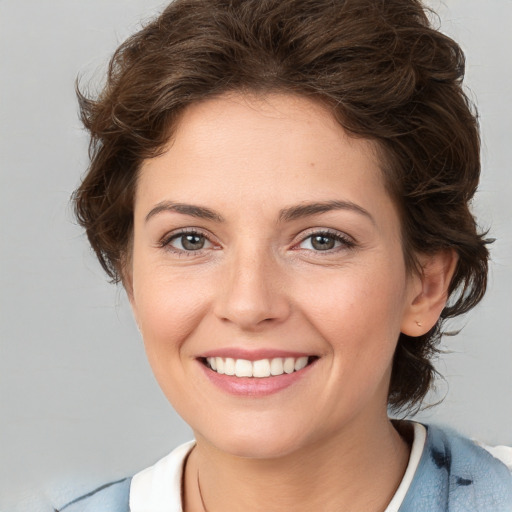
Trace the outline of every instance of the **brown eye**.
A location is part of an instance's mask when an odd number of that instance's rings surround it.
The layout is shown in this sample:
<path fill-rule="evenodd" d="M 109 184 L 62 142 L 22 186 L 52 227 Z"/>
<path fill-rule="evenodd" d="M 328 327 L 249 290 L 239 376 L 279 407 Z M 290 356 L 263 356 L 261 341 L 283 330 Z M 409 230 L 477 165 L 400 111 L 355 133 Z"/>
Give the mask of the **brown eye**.
<path fill-rule="evenodd" d="M 199 251 L 207 247 L 212 244 L 206 239 L 206 237 L 199 233 L 194 233 L 181 233 L 176 235 L 172 237 L 168 243 L 172 248 L 181 251 L 191 252 L 192 251 Z"/>
<path fill-rule="evenodd" d="M 335 247 L 336 241 L 333 236 L 323 234 L 318 235 L 313 235 L 311 238 L 311 246 L 315 249 L 320 251 L 333 249 Z"/>
<path fill-rule="evenodd" d="M 188 234 L 181 237 L 181 242 L 184 249 L 189 250 L 198 250 L 203 248 L 205 244 L 205 240 L 203 236 L 192 234 Z"/>
<path fill-rule="evenodd" d="M 298 247 L 301 249 L 306 249 L 315 252 L 320 252 L 335 251 L 343 249 L 348 249 L 354 247 L 355 245 L 354 241 L 346 235 L 340 232 L 320 231 L 311 234 L 302 240 Z"/>

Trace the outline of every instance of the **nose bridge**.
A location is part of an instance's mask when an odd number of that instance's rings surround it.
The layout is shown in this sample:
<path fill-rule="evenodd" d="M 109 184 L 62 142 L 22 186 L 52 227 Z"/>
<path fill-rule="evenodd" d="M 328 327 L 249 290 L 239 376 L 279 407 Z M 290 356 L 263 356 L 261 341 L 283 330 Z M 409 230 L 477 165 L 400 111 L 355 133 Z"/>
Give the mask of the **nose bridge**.
<path fill-rule="evenodd" d="M 250 242 L 241 244 L 232 251 L 225 263 L 226 267 L 223 274 L 222 293 L 218 295 L 217 306 L 217 314 L 221 319 L 237 324 L 240 328 L 249 330 L 259 328 L 265 323 L 282 321 L 289 313 L 289 305 L 286 297 L 282 271 L 272 248 L 265 244 L 255 244 Z"/>

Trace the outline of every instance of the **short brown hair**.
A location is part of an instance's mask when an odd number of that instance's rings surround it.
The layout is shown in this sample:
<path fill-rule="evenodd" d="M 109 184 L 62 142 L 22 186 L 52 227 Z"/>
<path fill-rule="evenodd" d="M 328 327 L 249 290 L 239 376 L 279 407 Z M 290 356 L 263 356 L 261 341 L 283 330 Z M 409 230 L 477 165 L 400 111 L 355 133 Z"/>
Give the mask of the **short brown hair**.
<path fill-rule="evenodd" d="M 434 329 L 415 339 L 401 334 L 395 352 L 388 404 L 398 410 L 420 404 L 432 383 L 435 372 L 431 358 L 436 354 L 443 320 L 466 312 L 480 301 L 486 289 L 488 253 L 483 235 L 479 233 L 469 207 L 478 183 L 480 170 L 477 116 L 462 88 L 465 63 L 461 49 L 453 40 L 434 29 L 420 0 L 174 0 L 160 16 L 122 44 L 111 58 L 106 84 L 97 99 L 89 99 L 77 89 L 83 123 L 91 134 L 90 168 L 74 196 L 76 215 L 107 274 L 116 282 L 121 279 L 133 228 L 133 203 L 138 170 L 142 161 L 158 154 L 168 140 L 176 121 L 187 105 L 231 91 L 263 93 L 277 91 L 303 95 L 325 103 L 342 126 L 354 136 L 374 140 L 382 156 L 388 187 L 401 213 L 404 253 L 409 270 L 416 267 L 415 254 L 454 248 L 460 258 L 449 289 L 450 299 Z"/>

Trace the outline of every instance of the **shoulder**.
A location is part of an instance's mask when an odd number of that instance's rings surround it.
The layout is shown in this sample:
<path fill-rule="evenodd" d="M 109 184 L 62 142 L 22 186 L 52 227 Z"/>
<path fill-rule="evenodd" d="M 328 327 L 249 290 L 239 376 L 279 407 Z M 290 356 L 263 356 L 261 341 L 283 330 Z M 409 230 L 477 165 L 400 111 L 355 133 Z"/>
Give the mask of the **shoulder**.
<path fill-rule="evenodd" d="M 512 475 L 506 465 L 486 450 L 469 439 L 448 428 L 426 425 L 427 436 L 424 450 L 414 478 L 401 511 L 429 512 L 438 511 L 469 512 L 487 510 L 495 512 L 512 512 Z"/>
<path fill-rule="evenodd" d="M 130 492 L 131 478 L 127 478 L 120 480 L 105 484 L 83 495 L 60 507 L 56 512 L 129 512 L 129 496 Z"/>
<path fill-rule="evenodd" d="M 495 458 L 501 461 L 509 470 L 512 474 L 512 447 L 506 446 L 491 446 L 475 441 L 476 444 L 484 449 L 488 452 Z"/>
<path fill-rule="evenodd" d="M 494 448 L 479 444 L 463 436 L 452 429 L 429 425 L 427 429 L 427 440 L 428 454 L 437 467 L 452 471 L 467 472 L 477 475 L 482 473 L 500 475 L 512 485 L 511 469 L 509 465 L 512 461 L 512 448 L 502 446 Z"/>
<path fill-rule="evenodd" d="M 168 504 L 166 510 L 181 511 L 181 486 L 183 469 L 187 456 L 195 445 L 193 441 L 179 446 L 166 456 L 161 459 L 155 464 L 143 470 L 131 477 L 108 483 L 97 488 L 68 502 L 64 506 L 54 507 L 53 512 L 137 512 L 151 510 L 160 510 L 162 502 Z"/>

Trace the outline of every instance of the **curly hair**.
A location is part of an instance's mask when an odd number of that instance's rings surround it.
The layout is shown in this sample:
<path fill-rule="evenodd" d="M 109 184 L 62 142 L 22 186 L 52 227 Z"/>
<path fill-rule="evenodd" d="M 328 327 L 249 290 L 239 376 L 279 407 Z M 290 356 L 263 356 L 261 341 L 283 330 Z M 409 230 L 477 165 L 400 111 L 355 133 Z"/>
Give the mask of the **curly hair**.
<path fill-rule="evenodd" d="M 97 98 L 90 98 L 77 88 L 82 120 L 90 135 L 90 167 L 74 197 L 75 211 L 102 266 L 114 282 L 122 280 L 132 235 L 134 195 L 140 163 L 161 153 L 184 109 L 190 104 L 233 91 L 257 93 L 284 92 L 313 98 L 327 105 L 341 126 L 353 136 L 373 140 L 379 150 L 388 189 L 400 212 L 404 255 L 408 269 L 421 272 L 414 255 L 449 249 L 458 253 L 457 267 L 449 288 L 449 300 L 433 330 L 414 339 L 401 333 L 394 357 L 388 402 L 392 408 L 410 410 L 421 403 L 432 384 L 436 373 L 432 360 L 438 349 L 444 320 L 465 313 L 480 301 L 486 290 L 489 240 L 479 233 L 470 206 L 480 175 L 478 116 L 462 87 L 465 65 L 464 55 L 457 43 L 433 27 L 426 9 L 419 0 L 175 0 L 154 20 L 119 46 L 111 59 L 105 85 Z"/>

